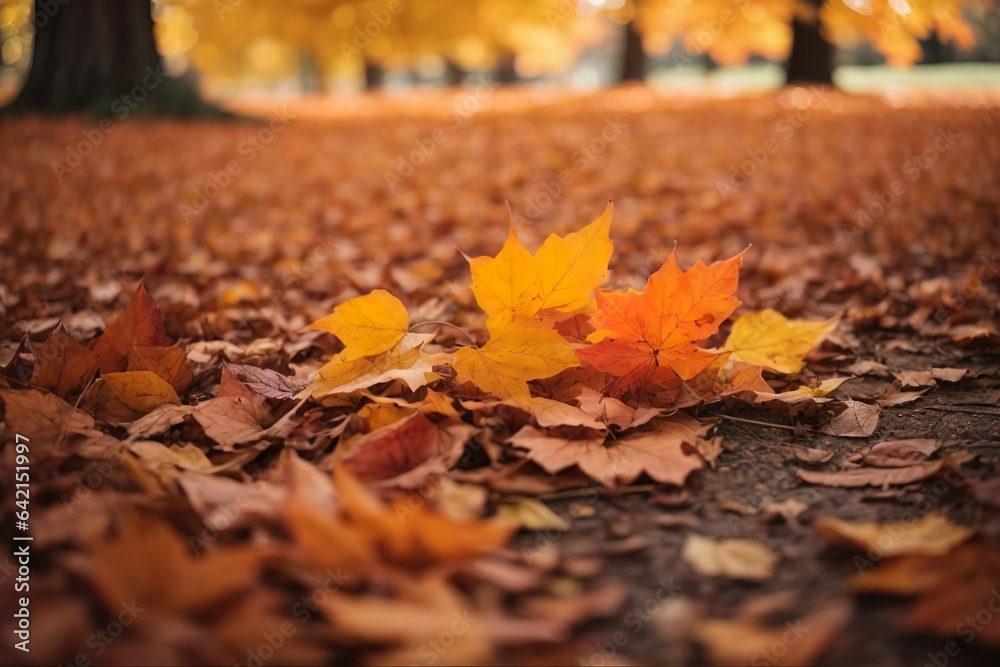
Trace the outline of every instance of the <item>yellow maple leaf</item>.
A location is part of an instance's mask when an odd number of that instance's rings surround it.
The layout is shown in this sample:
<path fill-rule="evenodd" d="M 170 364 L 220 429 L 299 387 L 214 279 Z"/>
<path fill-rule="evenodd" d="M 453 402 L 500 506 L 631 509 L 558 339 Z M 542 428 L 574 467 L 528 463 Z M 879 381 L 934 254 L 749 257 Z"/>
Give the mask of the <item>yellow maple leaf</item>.
<path fill-rule="evenodd" d="M 490 332 L 498 332 L 516 316 L 534 314 L 538 309 L 539 300 L 538 287 L 538 272 L 534 258 L 517 237 L 512 227 L 503 247 L 495 258 L 488 257 L 468 258 L 472 278 L 471 289 L 480 307 L 491 316 L 487 325 Z"/>
<path fill-rule="evenodd" d="M 613 246 L 609 236 L 613 206 L 610 202 L 603 214 L 580 230 L 563 237 L 551 234 L 534 255 L 525 248 L 512 229 L 501 251 L 493 258 L 487 256 L 469 259 L 472 280 L 471 289 L 479 305 L 489 316 L 487 327 L 492 336 L 497 334 L 516 317 L 549 312 L 572 313 L 587 307 L 592 301 L 593 290 L 604 281 Z"/>
<path fill-rule="evenodd" d="M 518 317 L 480 348 L 463 348 L 457 351 L 454 366 L 459 382 L 471 382 L 484 391 L 502 398 L 530 398 L 527 381 L 549 377 L 579 365 L 579 360 L 569 343 L 559 334 L 542 323 L 525 317 Z"/>
<path fill-rule="evenodd" d="M 798 372 L 804 365 L 804 357 L 830 333 L 834 330 L 839 322 L 839 317 L 821 321 L 791 320 L 772 308 L 754 313 L 746 313 L 737 319 L 723 349 L 732 352 L 731 358 L 759 365 L 779 372 L 790 373 Z"/>
<path fill-rule="evenodd" d="M 366 295 L 351 299 L 337 306 L 332 314 L 309 325 L 306 330 L 319 330 L 334 334 L 346 345 L 341 355 L 342 361 L 352 361 L 363 357 L 377 355 L 393 349 L 408 333 L 409 321 L 405 306 L 394 296 L 383 289 L 377 289 Z"/>
<path fill-rule="evenodd" d="M 148 412 L 163 404 L 168 403 L 179 405 L 180 401 L 174 389 L 168 382 L 152 371 L 126 371 L 105 374 L 101 377 L 114 394 L 128 407 L 139 412 Z"/>
<path fill-rule="evenodd" d="M 540 303 L 539 310 L 555 310 L 561 312 L 573 312 L 591 303 L 593 290 L 603 282 L 607 275 L 607 268 L 613 249 L 613 244 L 609 237 L 613 206 L 610 201 L 602 215 L 579 231 L 561 238 L 554 234 L 549 236 L 535 255 L 538 274 Z"/>

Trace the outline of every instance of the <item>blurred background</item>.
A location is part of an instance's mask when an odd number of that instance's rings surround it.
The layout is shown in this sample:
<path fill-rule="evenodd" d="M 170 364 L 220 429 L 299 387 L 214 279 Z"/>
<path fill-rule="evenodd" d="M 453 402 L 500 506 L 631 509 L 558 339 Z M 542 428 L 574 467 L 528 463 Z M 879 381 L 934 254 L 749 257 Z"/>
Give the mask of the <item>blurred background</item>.
<path fill-rule="evenodd" d="M 1 52 L 0 99 L 11 102 L 24 87 L 14 106 L 58 110 L 86 108 L 103 92 L 109 96 L 140 81 L 147 67 L 158 67 L 211 98 L 235 96 L 336 95 L 365 90 L 403 91 L 480 81 L 487 73 L 495 83 L 553 83 L 584 90 L 644 79 L 653 85 L 682 87 L 709 84 L 742 90 L 774 87 L 786 82 L 832 83 L 852 91 L 883 87 L 888 82 L 928 82 L 932 85 L 983 85 L 1000 81 L 1000 13 L 995 3 L 978 0 L 474 0 L 459 2 L 431 0 L 158 0 L 148 1 L 2 0 L 0 7 Z"/>

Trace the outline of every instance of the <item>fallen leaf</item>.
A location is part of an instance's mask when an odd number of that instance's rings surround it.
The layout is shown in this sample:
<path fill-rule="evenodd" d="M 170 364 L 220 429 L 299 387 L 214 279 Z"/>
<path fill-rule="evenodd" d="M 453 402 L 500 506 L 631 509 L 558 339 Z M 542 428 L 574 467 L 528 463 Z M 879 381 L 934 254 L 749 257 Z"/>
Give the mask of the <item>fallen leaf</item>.
<path fill-rule="evenodd" d="M 943 555 L 912 555 L 882 560 L 849 580 L 848 588 L 857 593 L 875 593 L 902 596 L 911 596 L 916 598 L 897 625 L 904 633 L 920 635 L 930 634 L 947 639 L 955 636 L 987 646 L 1000 646 L 1000 630 L 995 623 L 986 622 L 977 625 L 982 629 L 972 633 L 970 619 L 974 619 L 982 610 L 996 605 L 1000 598 L 997 593 L 996 582 L 1000 573 L 1000 550 L 994 542 L 974 541 L 960 545 Z"/>
<path fill-rule="evenodd" d="M 729 578 L 750 581 L 762 581 L 770 579 L 781 557 L 759 541 L 747 539 L 727 539 L 717 540 L 696 534 L 689 534 L 684 543 L 681 557 L 700 574 L 711 576 L 721 576 Z"/>
<path fill-rule="evenodd" d="M 677 266 L 675 254 L 671 253 L 661 268 L 650 276 L 644 291 L 623 293 L 597 290 L 597 311 L 590 320 L 596 330 L 587 339 L 593 344 L 578 351 L 580 357 L 599 370 L 619 378 L 618 391 L 635 390 L 673 375 L 684 380 L 692 379 L 718 357 L 693 344 L 716 333 L 720 325 L 741 302 L 733 296 L 737 285 L 743 253 L 707 267 L 700 260 L 686 273 Z"/>
<path fill-rule="evenodd" d="M 895 468 L 859 468 L 833 472 L 813 471 L 801 469 L 796 471 L 796 475 L 808 483 L 826 486 L 853 488 L 852 487 L 872 486 L 881 487 L 893 485 L 904 485 L 925 479 L 937 473 L 945 463 L 941 460 L 934 460 L 911 466 Z"/>
<path fill-rule="evenodd" d="M 881 524 L 872 522 L 862 523 L 851 523 L 831 517 L 818 517 L 813 526 L 819 534 L 832 543 L 849 546 L 867 552 L 879 554 L 883 557 L 906 555 L 943 555 L 975 534 L 975 529 L 951 523 L 943 514 L 931 513 L 915 521 L 906 522 L 900 521 Z"/>
<path fill-rule="evenodd" d="M 509 398 L 528 399 L 530 395 L 526 381 L 550 377 L 568 369 L 580 365 L 576 355 L 565 339 L 556 332 L 537 321 L 525 318 L 518 318 L 506 326 L 499 334 L 495 335 L 481 348 L 463 347 L 456 352 L 454 365 L 458 382 L 471 382 L 484 391 L 504 399 Z"/>
<path fill-rule="evenodd" d="M 346 347 L 342 353 L 345 362 L 389 352 L 407 336 L 409 328 L 409 318 L 404 305 L 390 293 L 382 289 L 377 289 L 366 295 L 348 300 L 335 308 L 334 313 L 311 324 L 306 329 L 325 331 L 337 336 Z"/>
<path fill-rule="evenodd" d="M 231 449 L 236 446 L 256 441 L 263 437 L 265 427 L 261 421 L 261 408 L 252 401 L 240 397 L 224 396 L 205 401 L 196 406 L 192 416 L 203 428 L 207 436 L 227 449 Z"/>
<path fill-rule="evenodd" d="M 162 614 L 192 614 L 206 611 L 227 597 L 250 588 L 257 582 L 264 552 L 253 548 L 214 549 L 197 558 L 186 542 L 167 522 L 155 516 L 134 511 L 127 516 L 116 537 L 99 540 L 89 546 L 93 557 L 88 576 L 110 612 L 119 613 L 123 601 L 137 600 L 139 605 Z"/>
<path fill-rule="evenodd" d="M 4 421 L 10 430 L 41 442 L 56 443 L 68 433 L 84 434 L 91 438 L 100 438 L 104 435 L 95 429 L 95 421 L 91 416 L 73 407 L 52 393 L 34 389 L 23 391 L 0 388 L 0 394 L 5 406 Z"/>
<path fill-rule="evenodd" d="M 803 367 L 805 356 L 836 328 L 839 322 L 839 316 L 823 321 L 789 320 L 781 313 L 771 308 L 759 312 L 742 314 L 734 323 L 723 349 L 732 352 L 732 358 L 761 366 L 781 373 L 796 373 Z"/>
<path fill-rule="evenodd" d="M 568 531 L 571 525 L 569 521 L 554 512 L 542 502 L 534 498 L 515 496 L 502 500 L 497 508 L 497 516 L 515 523 L 528 530 L 545 530 L 552 529 L 562 531 Z"/>
<path fill-rule="evenodd" d="M 36 349 L 34 367 L 29 383 L 50 390 L 63 399 L 68 399 L 82 391 L 89 382 L 94 379 L 100 367 L 100 358 L 95 354 L 85 349 L 63 330 L 59 329 L 43 344 Z"/>
<path fill-rule="evenodd" d="M 127 370 L 130 350 L 137 346 L 169 346 L 170 341 L 165 332 L 165 326 L 162 312 L 141 283 L 124 309 L 108 326 L 91 350 L 101 358 L 101 374 Z"/>
<path fill-rule="evenodd" d="M 936 381 L 933 374 L 929 371 L 906 370 L 892 373 L 900 382 L 902 388 L 911 387 L 931 387 L 936 385 Z"/>
<path fill-rule="evenodd" d="M 878 418 L 881 411 L 878 405 L 872 405 L 858 401 L 849 400 L 845 402 L 847 408 L 835 416 L 829 423 L 822 426 L 819 430 L 824 433 L 844 437 L 867 437 L 874 433 L 878 423 Z"/>
<path fill-rule="evenodd" d="M 182 423 L 186 417 L 194 412 L 195 406 L 165 403 L 155 408 L 145 415 L 127 425 L 130 440 L 147 438 L 164 433 L 173 426 Z"/>
<path fill-rule="evenodd" d="M 572 313 L 589 305 L 593 299 L 592 291 L 603 282 L 607 274 L 607 267 L 612 251 L 612 243 L 609 236 L 613 207 L 610 202 L 602 215 L 579 231 L 562 238 L 554 234 L 549 236 L 534 256 L 521 243 L 512 228 L 503 247 L 495 258 L 488 257 L 468 258 L 472 279 L 471 289 L 480 307 L 489 315 L 488 328 L 491 336 L 496 336 L 514 319 L 552 312 Z"/>
<path fill-rule="evenodd" d="M 421 486 L 431 474 L 444 475 L 462 455 L 465 441 L 474 429 L 466 424 L 435 424 L 422 413 L 418 412 L 398 422 L 373 431 L 352 444 L 351 453 L 341 460 L 340 465 L 361 481 L 381 481 L 405 488 Z"/>
<path fill-rule="evenodd" d="M 707 651 L 709 661 L 715 664 L 740 665 L 752 664 L 756 661 L 774 665 L 812 665 L 820 659 L 824 651 L 841 635 L 851 616 L 851 607 L 839 600 L 823 606 L 818 610 L 792 622 L 775 626 L 771 626 L 755 615 L 745 615 L 731 620 L 713 619 L 702 619 L 693 625 L 693 633 L 697 640 Z"/>
<path fill-rule="evenodd" d="M 868 452 L 864 454 L 863 459 L 866 464 L 879 467 L 907 467 L 926 460 L 929 456 L 939 449 L 940 443 L 933 439 L 905 439 L 907 440 L 884 441 L 876 444 Z"/>
<path fill-rule="evenodd" d="M 180 401 L 173 387 L 165 380 L 154 372 L 148 371 L 127 371 L 102 374 L 102 379 L 116 396 L 128 407 L 139 412 L 146 413 L 163 404 L 170 404 L 179 405 Z"/>
<path fill-rule="evenodd" d="M 185 352 L 177 345 L 167 347 L 151 346 L 135 346 L 129 352 L 127 371 L 149 371 L 153 372 L 168 382 L 178 394 L 187 389 L 193 379 L 193 374 L 188 366 Z"/>
<path fill-rule="evenodd" d="M 704 438 L 709 429 L 683 413 L 679 413 L 658 422 L 659 430 L 618 439 L 606 444 L 604 436 L 592 438 L 565 438 L 553 436 L 529 426 L 524 427 L 508 440 L 513 445 L 528 450 L 530 459 L 552 474 L 576 465 L 591 478 L 609 487 L 634 482 L 643 472 L 660 483 L 682 486 L 690 473 L 704 466 L 704 461 L 697 452 L 697 446 Z"/>
<path fill-rule="evenodd" d="M 932 378 L 947 382 L 956 382 L 962 379 L 969 373 L 969 369 L 965 368 L 932 368 L 931 371 Z"/>

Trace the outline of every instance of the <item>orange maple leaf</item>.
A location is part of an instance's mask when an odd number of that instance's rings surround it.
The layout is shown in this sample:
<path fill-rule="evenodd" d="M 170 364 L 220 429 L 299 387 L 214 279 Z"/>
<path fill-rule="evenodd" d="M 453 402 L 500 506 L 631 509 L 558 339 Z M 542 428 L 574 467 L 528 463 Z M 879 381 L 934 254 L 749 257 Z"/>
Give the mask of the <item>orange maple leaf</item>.
<path fill-rule="evenodd" d="M 598 311 L 591 316 L 591 324 L 597 329 L 586 339 L 593 344 L 578 351 L 579 356 L 596 368 L 619 378 L 612 387 L 615 394 L 678 378 L 688 380 L 696 376 L 716 358 L 717 354 L 702 349 L 694 343 L 717 333 L 720 324 L 742 303 L 734 296 L 743 253 L 708 266 L 699 261 L 686 273 L 678 267 L 672 252 L 660 269 L 650 276 L 643 291 L 618 292 L 598 290 L 596 294 Z"/>

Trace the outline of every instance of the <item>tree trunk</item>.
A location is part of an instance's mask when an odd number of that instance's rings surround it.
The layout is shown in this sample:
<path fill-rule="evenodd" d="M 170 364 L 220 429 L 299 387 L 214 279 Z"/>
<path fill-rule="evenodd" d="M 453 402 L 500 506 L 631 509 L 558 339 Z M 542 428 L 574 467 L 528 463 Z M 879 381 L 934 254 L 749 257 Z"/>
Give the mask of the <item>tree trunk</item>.
<path fill-rule="evenodd" d="M 370 92 L 377 90 L 382 86 L 385 72 L 382 67 L 373 61 L 366 59 L 364 72 L 365 80 L 365 90 Z"/>
<path fill-rule="evenodd" d="M 818 19 L 811 21 L 806 21 L 797 17 L 793 21 L 793 32 L 791 52 L 786 64 L 786 84 L 804 83 L 833 85 L 833 46 L 822 36 Z"/>
<path fill-rule="evenodd" d="M 646 55 L 644 51 L 641 38 L 636 29 L 634 21 L 630 21 L 625 27 L 625 35 L 621 69 L 619 82 L 641 82 L 645 79 L 646 61 Z"/>
<path fill-rule="evenodd" d="M 944 44 L 936 32 L 932 32 L 928 37 L 920 42 L 922 53 L 922 63 L 938 63 L 955 62 L 955 57 L 954 50 L 951 44 Z"/>
<path fill-rule="evenodd" d="M 14 109 L 49 111 L 74 111 L 86 109 L 105 103 L 143 84 L 144 76 L 151 83 L 150 71 L 159 73 L 161 82 L 163 74 L 155 44 L 150 0 L 68 0 L 64 3 L 35 0 L 34 11 L 35 34 L 32 61 L 23 87 L 10 107 Z"/>
<path fill-rule="evenodd" d="M 518 80 L 515 64 L 515 56 L 513 52 L 506 51 L 501 53 L 498 59 L 495 76 L 496 82 L 501 85 L 515 84 Z"/>
<path fill-rule="evenodd" d="M 300 79 L 300 87 L 303 92 L 317 94 L 327 94 L 326 79 L 322 67 L 316 57 L 307 49 L 300 50 L 300 65 L 299 69 Z"/>
<path fill-rule="evenodd" d="M 444 81 L 446 86 L 451 87 L 461 86 L 464 80 L 466 73 L 464 69 L 452 60 L 449 58 L 445 60 L 445 66 Z"/>

